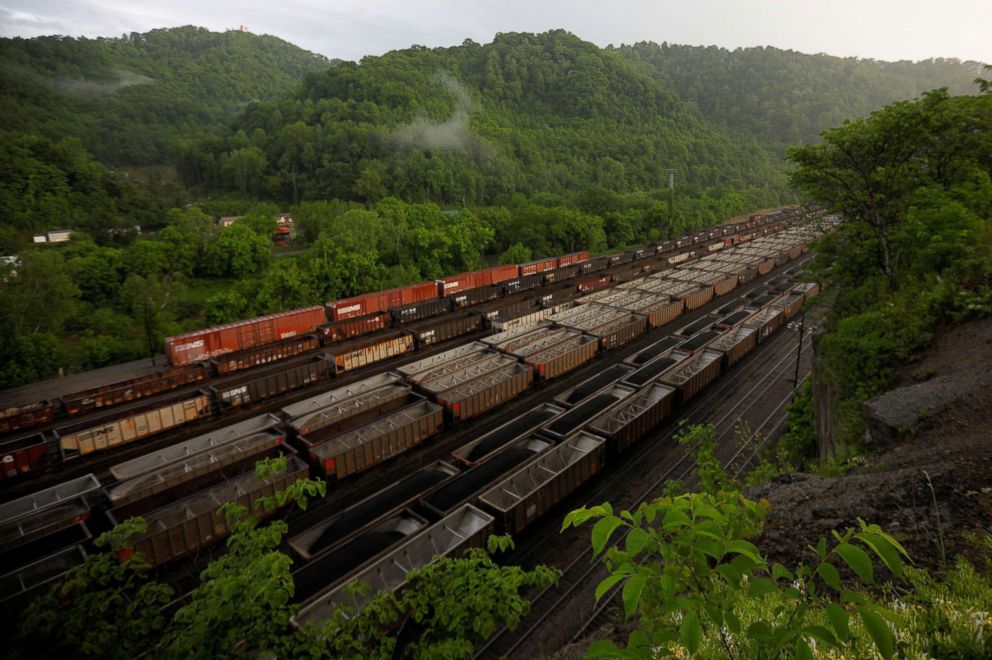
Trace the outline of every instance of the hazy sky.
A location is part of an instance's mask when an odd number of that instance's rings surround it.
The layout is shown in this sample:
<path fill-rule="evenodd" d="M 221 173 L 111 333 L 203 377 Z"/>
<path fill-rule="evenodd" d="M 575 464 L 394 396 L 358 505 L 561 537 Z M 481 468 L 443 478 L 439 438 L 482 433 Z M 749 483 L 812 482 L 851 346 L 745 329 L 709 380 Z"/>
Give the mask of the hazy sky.
<path fill-rule="evenodd" d="M 538 32 L 561 27 L 599 45 L 652 41 L 729 47 L 767 45 L 799 51 L 890 60 L 953 57 L 992 62 L 992 0 L 615 0 L 599 2 L 580 0 L 251 0 L 227 1 L 199 0 L 0 0 L 0 35 L 34 36 L 49 34 L 80 36 L 113 36 L 155 28 L 193 24 L 220 31 L 246 24 L 252 32 L 272 34 L 332 58 L 355 59 L 417 44 L 429 46 L 459 45 L 466 37 L 485 44 L 498 32 L 521 31 Z"/>

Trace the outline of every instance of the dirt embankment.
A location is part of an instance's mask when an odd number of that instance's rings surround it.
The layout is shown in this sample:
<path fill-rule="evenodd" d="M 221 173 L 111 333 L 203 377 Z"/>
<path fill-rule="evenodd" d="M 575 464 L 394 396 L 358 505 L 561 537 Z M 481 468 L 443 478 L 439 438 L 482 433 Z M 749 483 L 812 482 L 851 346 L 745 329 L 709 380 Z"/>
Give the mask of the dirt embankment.
<path fill-rule="evenodd" d="M 869 431 L 867 465 L 838 478 L 797 474 L 784 477 L 749 491 L 751 498 L 767 498 L 772 505 L 760 545 L 771 559 L 792 565 L 800 555 L 809 560 L 811 555 L 805 547 L 834 530 L 857 526 L 857 518 L 879 525 L 905 544 L 915 564 L 934 568 L 958 554 L 968 554 L 963 534 L 988 528 L 992 522 L 992 319 L 969 323 L 944 333 L 932 347 L 916 357 L 899 372 L 895 388 L 865 405 Z"/>

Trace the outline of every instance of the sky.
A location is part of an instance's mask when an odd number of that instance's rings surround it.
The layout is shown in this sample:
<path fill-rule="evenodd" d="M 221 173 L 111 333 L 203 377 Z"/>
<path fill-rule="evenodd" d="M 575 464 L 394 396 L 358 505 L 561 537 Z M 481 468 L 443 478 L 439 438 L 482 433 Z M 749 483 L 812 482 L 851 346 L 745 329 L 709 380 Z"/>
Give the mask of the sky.
<path fill-rule="evenodd" d="M 467 38 L 487 44 L 497 32 L 541 32 L 560 27 L 601 46 L 641 41 L 720 46 L 730 48 L 767 45 L 804 52 L 889 60 L 916 60 L 944 56 L 992 63 L 992 0 L 615 0 L 596 2 L 585 0 L 257 0 L 220 1 L 213 0 L 0 0 L 0 35 L 28 37 L 55 34 L 75 36 L 112 36 L 164 27 L 196 25 L 220 31 L 245 25 L 256 34 L 271 34 L 328 57 L 354 60 L 417 44 L 431 47 L 458 45 Z"/>

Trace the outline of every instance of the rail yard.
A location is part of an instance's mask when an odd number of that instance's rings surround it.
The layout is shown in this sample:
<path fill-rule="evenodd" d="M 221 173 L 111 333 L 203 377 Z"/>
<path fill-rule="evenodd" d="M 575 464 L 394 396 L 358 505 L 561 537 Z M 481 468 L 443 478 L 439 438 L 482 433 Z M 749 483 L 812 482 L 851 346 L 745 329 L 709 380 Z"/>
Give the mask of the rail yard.
<path fill-rule="evenodd" d="M 38 385 L 3 394 L 0 547 L 6 566 L 4 606 L 9 614 L 84 558 L 91 538 L 128 517 L 141 514 L 150 525 L 137 544 L 161 577 L 183 589 L 218 552 L 228 528 L 216 509 L 226 501 L 250 502 L 307 475 L 327 480 L 328 495 L 305 511 L 286 511 L 300 623 L 320 620 L 347 598 L 342 587 L 355 576 L 378 589 L 401 589 L 407 571 L 442 555 L 483 543 L 490 533 L 510 533 L 520 540 L 511 563 L 552 563 L 564 570 L 561 585 L 537 596 L 532 614 L 516 632 L 499 631 L 482 653 L 486 657 L 533 653 L 565 643 L 594 623 L 603 609 L 591 609 L 592 598 L 573 598 L 594 569 L 577 534 L 557 535 L 556 508 L 606 500 L 627 508 L 657 492 L 665 480 L 683 478 L 692 467 L 684 451 L 672 442 L 679 419 L 715 423 L 723 459 L 732 473 L 742 473 L 762 447 L 734 443 L 734 422 L 744 419 L 765 438 L 781 431 L 797 356 L 795 335 L 782 329 L 819 290 L 799 277 L 809 244 L 834 220 L 801 221 L 796 210 L 784 210 L 624 253 L 591 258 L 583 253 L 494 268 L 169 338 L 166 347 L 171 366 L 127 374 L 112 382 L 85 373 L 41 399 Z M 262 482 L 251 468 L 261 457 L 288 455 L 287 470 Z M 562 605 L 573 601 L 591 605 L 579 615 Z M 801 335 L 798 360 L 807 361 L 808 339 Z M 572 625 L 554 623 L 567 609 Z"/>

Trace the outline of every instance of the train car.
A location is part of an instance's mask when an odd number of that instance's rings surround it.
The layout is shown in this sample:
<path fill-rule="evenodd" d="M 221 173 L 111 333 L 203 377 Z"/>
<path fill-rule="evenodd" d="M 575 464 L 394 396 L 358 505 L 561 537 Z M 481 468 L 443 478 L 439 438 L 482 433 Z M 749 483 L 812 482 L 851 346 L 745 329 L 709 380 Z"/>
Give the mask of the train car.
<path fill-rule="evenodd" d="M 480 461 L 471 469 L 467 470 L 421 501 L 420 508 L 435 518 L 442 518 L 459 507 L 476 501 L 477 495 L 494 483 L 519 467 L 535 459 L 554 446 L 554 442 L 532 432 L 512 441 L 501 449 L 491 452 L 486 460 Z"/>
<path fill-rule="evenodd" d="M 457 294 L 464 291 L 497 285 L 509 280 L 516 278 L 520 275 L 520 267 L 515 264 L 505 264 L 477 271 L 446 277 L 436 281 L 439 295 L 443 297 Z"/>
<path fill-rule="evenodd" d="M 33 403 L 11 407 L 0 411 L 0 434 L 21 430 L 25 430 L 48 423 L 54 419 L 55 412 L 53 404 L 47 401 Z"/>
<path fill-rule="evenodd" d="M 451 340 L 459 336 L 479 331 L 482 327 L 482 316 L 474 312 L 469 312 L 439 319 L 428 320 L 409 326 L 406 330 L 413 336 L 417 349 Z"/>
<path fill-rule="evenodd" d="M 421 443 L 439 432 L 443 425 L 443 411 L 441 406 L 422 400 L 389 413 L 367 425 L 318 441 L 325 436 L 314 435 L 299 440 L 309 445 L 310 458 L 315 468 L 323 477 L 341 479 L 367 470 Z"/>
<path fill-rule="evenodd" d="M 219 505 L 230 502 L 244 506 L 250 511 L 260 515 L 254 505 L 261 497 L 269 497 L 285 489 L 293 483 L 308 476 L 308 468 L 302 460 L 290 454 L 286 469 L 263 480 L 257 478 L 253 469 L 229 480 L 146 514 L 147 531 L 134 538 L 134 550 L 141 553 L 152 566 L 161 565 L 209 546 L 225 538 L 230 533 L 230 522 Z M 113 523 L 119 522 L 111 517 Z"/>
<path fill-rule="evenodd" d="M 333 360 L 335 375 L 354 370 L 395 356 L 411 352 L 415 349 L 414 339 L 409 333 L 402 331 L 391 331 L 380 335 L 361 338 L 333 345 L 327 348 L 327 353 Z"/>
<path fill-rule="evenodd" d="M 622 364 L 615 364 L 560 394 L 554 399 L 557 404 L 566 408 L 570 408 L 585 400 L 600 391 L 622 380 L 634 369 L 630 366 Z"/>
<path fill-rule="evenodd" d="M 328 320 L 335 321 L 386 311 L 392 308 L 438 298 L 438 288 L 436 282 L 423 282 L 417 284 L 369 293 L 326 303 L 325 307 Z"/>
<path fill-rule="evenodd" d="M 680 401 L 684 403 L 688 401 L 720 375 L 722 364 L 723 354 L 712 350 L 705 350 L 674 366 L 659 377 L 658 381 L 678 389 Z"/>
<path fill-rule="evenodd" d="M 215 373 L 220 375 L 251 368 L 284 360 L 319 348 L 320 344 L 316 334 L 306 334 L 255 347 L 229 353 L 211 359 L 210 363 Z"/>
<path fill-rule="evenodd" d="M 355 534 L 344 543 L 313 556 L 307 563 L 295 569 L 292 574 L 294 585 L 294 600 L 304 602 L 319 593 L 337 584 L 349 574 L 354 572 L 414 534 L 428 526 L 429 522 L 415 511 L 404 509 L 387 516 Z"/>
<path fill-rule="evenodd" d="M 581 430 L 591 420 L 619 403 L 636 392 L 634 388 L 619 384 L 613 386 L 603 390 L 579 403 L 568 411 L 542 427 L 540 434 L 549 438 L 556 442 L 560 442 Z"/>
<path fill-rule="evenodd" d="M 218 445 L 209 449 L 168 462 L 163 461 L 163 451 L 140 457 L 153 468 L 137 476 L 107 488 L 107 497 L 112 505 L 111 512 L 116 520 L 123 520 L 135 515 L 139 515 L 196 493 L 217 483 L 251 470 L 259 460 L 279 455 L 285 440 L 285 434 L 275 429 L 265 429 Z"/>
<path fill-rule="evenodd" d="M 581 264 L 588 261 L 590 257 L 589 251 L 580 251 L 578 252 L 569 253 L 559 257 L 559 268 L 564 267 Z"/>
<path fill-rule="evenodd" d="M 486 461 L 494 456 L 510 443 L 530 435 L 552 419 L 563 413 L 565 409 L 549 404 L 543 404 L 518 416 L 476 439 L 458 448 L 452 452 L 452 458 L 459 464 L 468 468 L 476 466 Z"/>
<path fill-rule="evenodd" d="M 520 276 L 523 277 L 536 275 L 540 275 L 555 270 L 559 265 L 559 257 L 550 257 L 535 260 L 525 263 L 519 264 Z"/>
<path fill-rule="evenodd" d="M 534 379 L 534 370 L 528 366 L 514 362 L 470 381 L 440 392 L 436 396 L 436 401 L 447 409 L 453 422 L 463 421 L 492 409 L 514 398 L 531 387 Z"/>
<path fill-rule="evenodd" d="M 645 387 L 616 407 L 594 419 L 587 427 L 590 432 L 608 439 L 614 452 L 620 454 L 649 433 L 671 415 L 676 392 L 674 387 L 655 382 Z"/>
<path fill-rule="evenodd" d="M 390 312 L 380 312 L 351 318 L 338 321 L 333 321 L 317 326 L 317 333 L 324 345 L 344 341 L 373 333 L 391 327 L 392 321 L 392 316 Z"/>
<path fill-rule="evenodd" d="M 114 383 L 62 396 L 61 401 L 66 414 L 75 415 L 97 409 L 108 407 L 173 390 L 204 380 L 208 375 L 208 368 L 203 363 L 170 368 L 137 378 Z"/>
<path fill-rule="evenodd" d="M 493 486 L 479 497 L 480 506 L 494 514 L 497 532 L 516 535 L 546 513 L 600 471 L 606 462 L 605 439 L 586 432 L 581 432 L 563 441 L 534 462 L 524 466 Z"/>
<path fill-rule="evenodd" d="M 384 518 L 401 510 L 411 508 L 420 500 L 460 473 L 458 468 L 444 461 L 436 461 L 350 506 L 343 511 L 289 538 L 287 543 L 293 551 L 305 561 L 332 550 L 357 534 L 373 526 Z"/>
<path fill-rule="evenodd" d="M 331 378 L 334 370 L 326 356 L 316 356 L 292 365 L 281 365 L 259 372 L 255 371 L 216 382 L 210 388 L 219 411 L 223 412 L 229 409 L 253 405 L 282 394 L 311 386 Z"/>
<path fill-rule="evenodd" d="M 88 474 L 4 503 L 0 504 L 0 555 L 5 567 L 17 565 L 64 547 L 50 541 L 62 532 L 87 520 L 100 499 L 101 484 L 93 474 Z M 18 554 L 18 559 L 13 558 L 11 554 Z"/>
<path fill-rule="evenodd" d="M 448 298 L 433 298 L 396 307 L 392 307 L 389 311 L 394 325 L 415 322 L 434 317 L 451 311 L 453 302 Z"/>
<path fill-rule="evenodd" d="M 307 436 L 318 431 L 325 433 L 346 431 L 368 423 L 387 413 L 420 399 L 413 394 L 411 385 L 403 382 L 394 374 L 379 374 L 347 386 L 338 388 L 283 408 L 281 413 L 294 437 Z"/>
<path fill-rule="evenodd" d="M 213 414 L 212 397 L 205 389 L 189 393 L 176 394 L 140 402 L 142 405 L 123 408 L 99 418 L 85 418 L 77 422 L 55 429 L 54 433 L 62 460 L 72 460 L 88 454 L 135 442 L 159 433 L 193 422 Z"/>
<path fill-rule="evenodd" d="M 169 337 L 165 341 L 166 354 L 172 366 L 180 366 L 213 358 L 223 354 L 261 346 L 289 338 L 314 332 L 317 327 L 326 321 L 322 306 L 314 306 L 269 315 Z"/>
<path fill-rule="evenodd" d="M 8 480 L 40 470 L 48 463 L 49 443 L 43 434 L 37 433 L 28 436 L 0 441 L 0 481 Z"/>
<path fill-rule="evenodd" d="M 311 622 L 320 622 L 328 619 L 345 603 L 355 611 L 360 610 L 374 594 L 383 591 L 395 592 L 405 585 L 407 575 L 412 571 L 427 565 L 437 557 L 453 555 L 471 547 L 483 546 L 493 530 L 493 517 L 471 505 L 465 505 L 431 525 L 406 538 L 401 544 L 357 573 L 354 579 L 370 586 L 371 590 L 360 594 L 350 590 L 342 583 L 318 594 L 291 619 L 292 624 L 299 627 Z"/>

